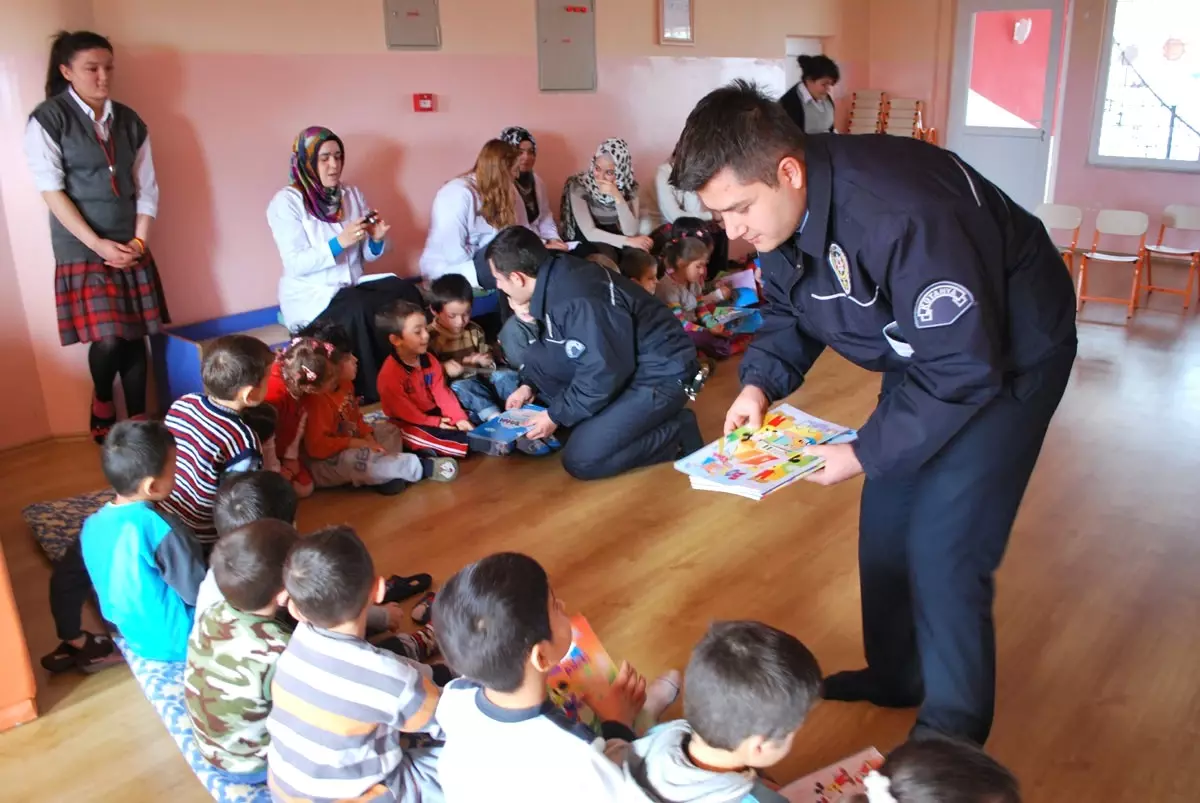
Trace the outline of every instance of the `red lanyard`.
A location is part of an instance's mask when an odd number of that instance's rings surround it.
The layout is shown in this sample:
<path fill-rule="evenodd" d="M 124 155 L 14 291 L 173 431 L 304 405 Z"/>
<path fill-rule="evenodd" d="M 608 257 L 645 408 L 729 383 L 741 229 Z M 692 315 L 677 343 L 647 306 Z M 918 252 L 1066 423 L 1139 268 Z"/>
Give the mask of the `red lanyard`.
<path fill-rule="evenodd" d="M 115 196 L 120 197 L 117 180 L 115 174 L 115 146 L 113 142 L 113 133 L 110 125 L 107 140 L 101 137 L 99 131 L 93 126 L 96 138 L 105 156 L 110 176 L 111 187 Z"/>

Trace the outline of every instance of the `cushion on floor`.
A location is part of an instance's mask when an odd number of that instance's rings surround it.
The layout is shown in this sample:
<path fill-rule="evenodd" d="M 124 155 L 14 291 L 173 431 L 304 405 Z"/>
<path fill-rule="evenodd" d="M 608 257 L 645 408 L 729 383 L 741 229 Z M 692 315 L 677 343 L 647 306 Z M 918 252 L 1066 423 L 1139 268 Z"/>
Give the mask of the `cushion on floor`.
<path fill-rule="evenodd" d="M 51 561 L 58 561 L 72 542 L 78 539 L 83 522 L 86 518 L 113 499 L 116 494 L 110 489 L 85 493 L 64 499 L 35 503 L 24 508 L 22 515 L 34 537 Z"/>

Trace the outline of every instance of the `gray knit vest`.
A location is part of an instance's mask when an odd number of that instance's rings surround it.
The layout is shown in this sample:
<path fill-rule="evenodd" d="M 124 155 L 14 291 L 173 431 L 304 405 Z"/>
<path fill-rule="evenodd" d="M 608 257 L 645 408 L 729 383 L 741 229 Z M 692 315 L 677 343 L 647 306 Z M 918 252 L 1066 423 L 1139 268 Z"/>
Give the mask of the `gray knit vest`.
<path fill-rule="evenodd" d="M 111 175 L 104 150 L 96 136 L 93 122 L 67 91 L 40 103 L 31 115 L 61 148 L 66 193 L 90 227 L 100 237 L 125 244 L 135 236 L 136 202 L 133 168 L 137 152 L 146 139 L 147 127 L 132 109 L 114 102 L 110 136 L 115 158 L 115 172 Z M 53 250 L 57 264 L 103 260 L 71 234 L 51 213 L 50 222 Z M 116 177 L 117 195 L 113 190 L 112 175 Z"/>

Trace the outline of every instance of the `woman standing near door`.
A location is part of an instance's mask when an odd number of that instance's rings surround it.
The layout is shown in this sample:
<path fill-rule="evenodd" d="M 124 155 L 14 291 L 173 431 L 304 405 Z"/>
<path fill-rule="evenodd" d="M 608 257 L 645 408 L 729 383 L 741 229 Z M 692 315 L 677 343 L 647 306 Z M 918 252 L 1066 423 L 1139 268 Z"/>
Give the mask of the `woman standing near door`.
<path fill-rule="evenodd" d="M 90 410 L 90 431 L 97 443 L 102 443 L 116 419 L 113 397 L 115 377 L 121 376 L 127 412 L 131 418 L 145 413 L 147 369 L 145 335 L 158 333 L 169 320 L 160 278 L 147 244 L 158 206 L 158 192 L 147 126 L 133 110 L 109 98 L 114 56 L 110 40 L 91 31 L 60 32 L 52 44 L 44 101 L 29 116 L 23 147 L 37 187 L 49 208 L 51 238 L 56 264 L 55 283 L 60 341 L 65 346 L 82 342 L 90 343 L 88 360 L 94 387 Z"/>
<path fill-rule="evenodd" d="M 830 92 L 840 79 L 840 72 L 836 63 L 824 55 L 802 55 L 796 58 L 802 72 L 800 81 L 782 95 L 780 102 L 787 113 L 806 134 L 834 133 L 836 111 Z"/>

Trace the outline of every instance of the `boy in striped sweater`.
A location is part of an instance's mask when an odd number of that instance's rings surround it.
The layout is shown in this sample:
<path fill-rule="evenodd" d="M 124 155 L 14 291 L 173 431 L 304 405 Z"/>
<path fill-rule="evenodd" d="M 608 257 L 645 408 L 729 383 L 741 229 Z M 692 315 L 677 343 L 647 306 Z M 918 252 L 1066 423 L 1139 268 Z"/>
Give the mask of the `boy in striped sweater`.
<path fill-rule="evenodd" d="M 262 469 L 262 443 L 258 434 L 243 418 L 244 411 L 262 404 L 267 394 L 267 382 L 273 355 L 266 343 L 246 335 L 230 335 L 218 338 L 205 347 L 202 368 L 203 394 L 186 394 L 171 405 L 164 422 L 175 438 L 177 453 L 177 465 L 174 490 L 161 506 L 192 528 L 206 551 L 210 551 L 217 538 L 212 516 L 212 508 L 222 477 L 228 473 Z"/>
<path fill-rule="evenodd" d="M 283 570 L 289 610 L 301 622 L 277 663 L 271 690 L 273 705 L 269 718 L 268 784 L 276 801 L 307 800 L 313 803 L 366 798 L 381 803 L 443 803 L 436 765 L 441 746 L 420 734 L 441 738 L 433 715 L 441 693 L 433 680 L 431 668 L 373 646 L 365 638 L 369 605 L 383 601 L 387 582 L 377 575 L 369 552 L 351 527 L 334 525 L 306 537 L 293 548 Z"/>

